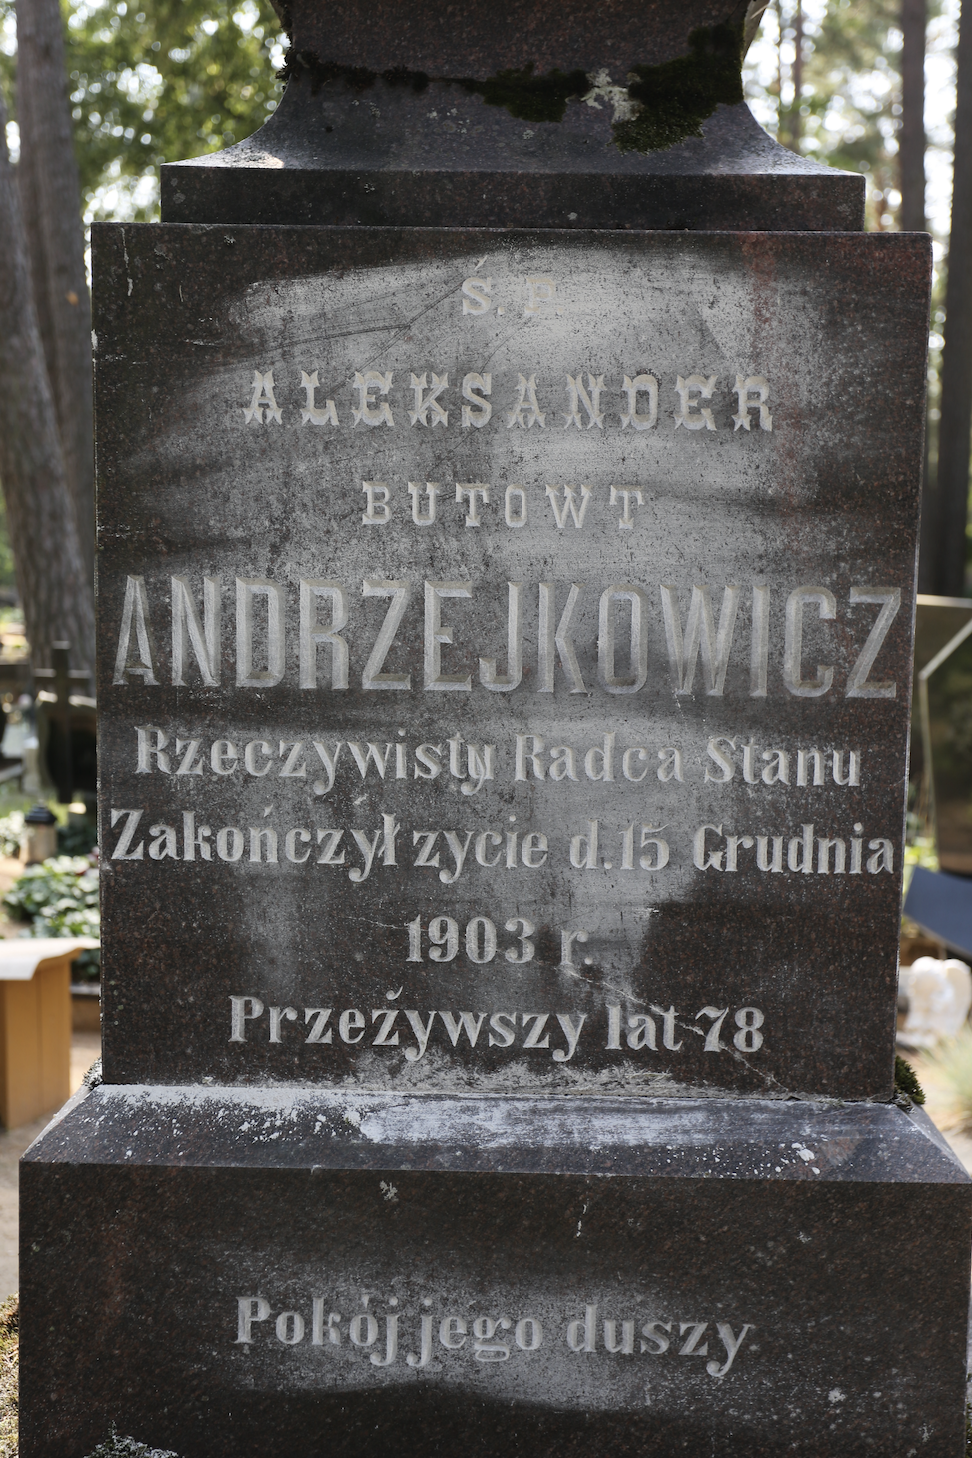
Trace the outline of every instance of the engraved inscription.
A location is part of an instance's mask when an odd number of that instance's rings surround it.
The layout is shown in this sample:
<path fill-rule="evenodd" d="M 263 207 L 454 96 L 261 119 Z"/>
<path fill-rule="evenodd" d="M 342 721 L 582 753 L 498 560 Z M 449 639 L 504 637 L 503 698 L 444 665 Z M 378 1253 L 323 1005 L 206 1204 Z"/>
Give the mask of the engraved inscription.
<path fill-rule="evenodd" d="M 105 888 L 133 943 L 106 947 L 108 1037 L 131 1035 L 142 1004 L 126 983 L 151 963 L 140 916 L 199 967 L 191 1003 L 173 998 L 159 1013 L 157 1062 L 127 1053 L 131 1077 L 262 1079 L 304 1078 L 376 1088 L 758 1093 L 885 1097 L 887 1072 L 860 1029 L 886 1025 L 894 977 L 859 969 L 892 965 L 900 917 L 901 817 L 894 809 L 906 759 L 914 555 L 907 444 L 897 417 L 922 387 L 896 332 L 884 328 L 880 362 L 855 321 L 887 319 L 888 273 L 850 266 L 875 240 L 824 244 L 700 236 L 688 251 L 670 235 L 486 239 L 429 252 L 431 234 L 384 240 L 326 238 L 292 270 L 286 249 L 241 236 L 248 281 L 211 275 L 204 352 L 178 312 L 152 315 L 171 346 L 154 364 L 152 416 L 139 420 L 123 320 L 100 362 L 104 474 L 99 588 Z M 856 1009 L 825 1046 L 819 1035 L 819 988 L 825 980 Z M 539 1320 L 550 1351 L 547 1309 L 482 1307 L 481 1316 Z M 603 1309 L 615 1350 L 638 1313 Z M 895 359 L 893 398 L 862 390 Z M 291 1315 L 276 1346 L 305 1347 Z M 146 451 L 162 463 L 144 500 Z M 193 1020 L 192 1039 L 174 1036 L 176 1015 Z"/>
<path fill-rule="evenodd" d="M 570 583 L 509 581 L 505 622 L 482 625 L 481 614 L 445 605 L 453 598 L 471 604 L 493 584 L 473 579 L 416 580 L 404 575 L 396 578 L 366 577 L 360 582 L 301 577 L 297 587 L 267 578 L 235 577 L 235 678 L 238 689 L 268 689 L 288 679 L 296 667 L 287 634 L 287 608 L 298 607 L 299 687 L 319 689 L 318 656 L 324 650 L 330 659 L 330 688 L 347 689 L 351 656 L 369 655 L 357 671 L 362 689 L 469 692 L 478 687 L 513 690 L 523 681 L 521 658 L 526 630 L 536 645 L 535 693 L 552 692 L 559 667 L 573 692 L 588 692 L 576 652 L 585 647 L 596 653 L 596 682 L 608 694 L 637 694 L 647 683 L 650 640 L 666 653 L 674 693 L 723 697 L 733 651 L 751 663 L 749 697 L 765 697 L 770 676 L 795 698 L 819 698 L 835 692 L 849 698 L 895 698 L 897 681 L 870 677 L 902 600 L 901 589 L 851 585 L 843 606 L 829 587 L 798 586 L 786 592 L 783 642 L 772 643 L 766 626 L 772 590 L 764 584 L 752 584 L 749 633 L 738 627 L 742 588 L 726 583 L 716 617 L 709 584 Z M 219 683 L 222 578 L 203 576 L 201 614 L 186 577 L 171 577 L 171 682 L 182 685 L 193 661 L 205 685 Z M 153 606 L 143 576 L 128 575 L 119 611 L 113 683 L 120 686 L 140 677 L 145 685 L 158 686 L 164 671 L 154 636 Z M 803 647 L 808 611 L 860 634 L 859 603 L 880 605 L 841 682 L 833 665 L 808 666 Z M 442 656 L 449 650 L 483 646 L 497 626 L 507 646 L 507 674 L 498 676 L 495 658 L 480 657 L 477 675 L 445 672 Z M 556 530 L 583 529 L 593 493 L 585 486 L 545 489 Z M 423 658 L 414 671 L 378 672 L 412 618 L 422 627 Z M 479 527 L 493 497 L 488 483 L 458 483 L 455 493 L 464 527 Z M 391 522 L 394 505 L 387 483 L 367 481 L 364 525 L 382 527 Z M 378 637 L 364 646 L 355 602 L 375 596 L 392 598 Z M 631 511 L 641 493 L 633 488 L 613 488 L 612 506 L 623 500 L 619 530 L 635 527 Z M 575 624 L 582 605 L 594 613 L 583 635 Z M 627 663 L 619 662 L 619 639 L 627 637 Z M 405 520 L 416 521 L 417 487 Z M 427 485 L 428 513 L 436 513 L 436 498 Z M 320 622 L 321 603 L 330 604 L 330 621 Z M 255 660 L 257 636 L 263 642 L 263 661 Z M 567 595 L 558 620 L 556 603 L 567 586 Z"/>
<path fill-rule="evenodd" d="M 533 1314 L 513 1302 L 485 1312 L 473 1302 L 449 1303 L 448 1297 L 426 1296 L 413 1301 L 395 1296 L 384 1299 L 367 1289 L 355 1301 L 362 1309 L 353 1314 L 333 1309 L 346 1300 L 312 1292 L 300 1309 L 282 1309 L 262 1294 L 238 1295 L 231 1320 L 235 1345 L 280 1348 L 320 1347 L 319 1381 L 325 1382 L 354 1374 L 357 1381 L 366 1380 L 370 1371 L 399 1365 L 440 1377 L 453 1365 L 461 1369 L 475 1363 L 482 1370 L 525 1361 L 542 1350 L 565 1368 L 584 1356 L 630 1357 L 650 1368 L 655 1359 L 695 1358 L 710 1378 L 721 1381 L 729 1375 L 745 1342 L 753 1348 L 752 1323 L 698 1317 L 698 1312 L 639 1309 L 631 1300 L 617 1308 L 594 1302 L 557 1303 L 557 1316 Z M 383 1181 L 384 1197 L 392 1203 L 398 1198 L 394 1185 Z M 550 1309 L 549 1297 L 532 1310 Z"/>
<path fill-rule="evenodd" d="M 652 431 L 664 425 L 690 430 L 774 431 L 770 384 L 765 376 L 736 374 L 735 379 L 691 373 L 668 382 L 645 370 L 622 373 L 620 378 L 586 367 L 565 375 L 558 384 L 538 369 L 527 367 L 508 380 L 490 372 L 469 371 L 451 387 L 448 370 L 410 369 L 399 377 L 395 371 L 355 370 L 350 395 L 335 385 L 327 385 L 341 401 L 340 410 L 333 397 L 318 407 L 319 370 L 290 370 L 279 363 L 272 368 L 254 371 L 248 404 L 241 409 L 245 425 L 307 425 L 336 427 L 385 426 L 393 429 L 449 427 L 450 418 L 459 429 L 483 428 L 494 418 L 492 394 L 507 400 L 498 407 L 495 424 L 505 420 L 506 428 L 543 429 L 565 428 Z M 660 414 L 660 388 L 673 396 L 670 409 Z"/>

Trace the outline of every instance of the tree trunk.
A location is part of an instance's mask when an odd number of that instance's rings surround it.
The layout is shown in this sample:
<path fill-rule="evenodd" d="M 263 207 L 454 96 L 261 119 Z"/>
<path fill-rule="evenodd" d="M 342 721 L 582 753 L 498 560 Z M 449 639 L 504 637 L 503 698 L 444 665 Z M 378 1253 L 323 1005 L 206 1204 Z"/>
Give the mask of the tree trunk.
<path fill-rule="evenodd" d="M 82 553 L 88 575 L 93 580 L 94 552 L 94 518 L 90 300 L 86 280 L 79 177 L 73 149 L 73 135 L 64 53 L 63 20 L 59 0 L 17 0 L 17 103 L 21 145 L 20 178 L 37 313 L 54 403 L 68 485 L 74 504 Z"/>
<path fill-rule="evenodd" d="M 901 200 L 899 220 L 901 231 L 923 231 L 925 227 L 925 183 L 924 74 L 926 19 L 926 0 L 901 0 L 900 23 L 903 36 L 901 70 L 902 92 L 902 113 L 898 136 L 899 160 L 899 181 Z"/>
<path fill-rule="evenodd" d="M 900 195 L 899 226 L 902 231 L 924 231 L 926 226 L 925 207 L 925 189 L 924 68 L 926 44 L 927 0 L 901 0 L 900 19 L 902 34 L 901 71 L 901 119 L 898 131 L 899 181 Z M 931 541 L 934 536 L 936 503 L 929 468 L 929 445 L 930 425 L 927 415 L 923 459 L 921 513 L 921 541 Z M 919 567 L 919 591 L 932 592 L 934 586 L 927 581 L 929 562 L 922 551 Z"/>
<path fill-rule="evenodd" d="M 37 323 L 18 188 L 5 143 L 6 111 L 0 96 L 0 398 L 4 402 L 3 427 L 0 431 L 0 473 L 27 634 L 35 666 L 50 666 L 52 643 L 68 641 L 74 667 L 94 669 L 94 616 L 92 588 L 83 558 L 57 429 L 53 399 Z"/>
<path fill-rule="evenodd" d="M 803 82 L 804 23 L 802 0 L 797 0 L 794 18 L 794 59 L 792 73 L 794 93 L 791 116 L 789 147 L 799 153 L 802 140 L 802 115 L 801 111 Z"/>
<path fill-rule="evenodd" d="M 972 411 L 972 0 L 964 0 L 961 11 L 956 61 L 956 99 L 953 177 L 942 370 L 935 528 L 932 539 L 932 560 L 926 579 L 935 582 L 932 590 L 945 595 L 961 596 L 964 592 Z"/>
<path fill-rule="evenodd" d="M 783 7 L 783 0 L 775 0 L 775 6 L 777 25 L 777 39 L 776 58 L 777 66 L 776 89 L 777 117 L 777 139 L 781 145 L 785 145 L 786 140 L 785 127 L 785 116 L 783 106 L 783 60 L 782 55 L 784 24 Z"/>

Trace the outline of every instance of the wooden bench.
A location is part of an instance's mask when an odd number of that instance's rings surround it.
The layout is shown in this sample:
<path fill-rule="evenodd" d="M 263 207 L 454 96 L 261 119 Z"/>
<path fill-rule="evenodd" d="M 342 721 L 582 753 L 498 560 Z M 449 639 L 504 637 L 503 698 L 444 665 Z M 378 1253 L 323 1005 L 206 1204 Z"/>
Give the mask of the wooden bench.
<path fill-rule="evenodd" d="M 0 1121 L 6 1128 L 18 1127 L 60 1107 L 70 1096 L 71 1013 L 70 964 L 82 950 L 98 946 L 96 939 L 80 938 L 21 938 L 0 941 Z"/>

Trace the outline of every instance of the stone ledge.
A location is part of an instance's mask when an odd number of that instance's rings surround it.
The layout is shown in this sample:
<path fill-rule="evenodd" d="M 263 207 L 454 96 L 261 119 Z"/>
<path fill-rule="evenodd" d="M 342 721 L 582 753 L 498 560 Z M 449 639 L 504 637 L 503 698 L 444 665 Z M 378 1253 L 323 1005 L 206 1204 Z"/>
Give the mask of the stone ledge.
<path fill-rule="evenodd" d="M 89 1093 L 83 1090 L 23 1156 L 27 1163 L 314 1169 L 369 1169 L 485 1173 L 528 1172 L 727 1180 L 939 1183 L 963 1185 L 972 1181 L 924 1112 L 882 1104 L 833 1104 L 792 1101 L 594 1097 L 445 1097 L 432 1094 L 336 1093 L 313 1088 L 230 1088 L 223 1086 L 100 1085 Z"/>

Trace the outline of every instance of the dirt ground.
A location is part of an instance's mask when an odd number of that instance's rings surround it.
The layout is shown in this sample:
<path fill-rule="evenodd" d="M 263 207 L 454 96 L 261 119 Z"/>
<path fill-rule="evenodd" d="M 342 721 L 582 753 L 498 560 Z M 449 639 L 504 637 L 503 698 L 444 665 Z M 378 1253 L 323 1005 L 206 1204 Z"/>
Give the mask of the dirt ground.
<path fill-rule="evenodd" d="M 49 1114 L 31 1123 L 12 1130 L 0 1130 L 0 1299 L 18 1290 L 18 1228 L 19 1206 L 18 1181 L 20 1156 L 49 1122 Z M 72 1037 L 71 1064 L 71 1092 L 77 1091 L 89 1067 L 101 1054 L 101 1041 L 99 1032 L 75 1032 Z"/>
<path fill-rule="evenodd" d="M 21 1155 L 47 1124 L 50 1116 L 46 1115 L 29 1124 L 10 1130 L 0 1129 L 0 1302 L 8 1294 L 16 1291 L 18 1286 L 18 1162 Z M 101 1054 L 101 1041 L 99 1032 L 75 1032 L 72 1036 L 71 1065 L 71 1093 L 76 1091 L 89 1067 Z M 25 868 L 20 860 L 0 855 L 0 899 L 4 896 Z M 0 907 L 0 938 L 17 937 L 24 929 L 23 924 L 11 921 Z"/>

